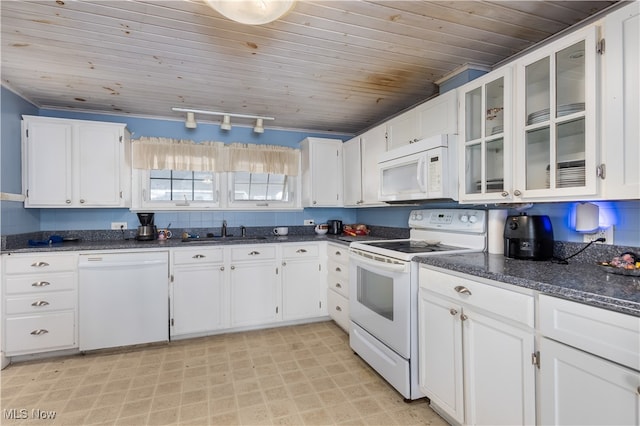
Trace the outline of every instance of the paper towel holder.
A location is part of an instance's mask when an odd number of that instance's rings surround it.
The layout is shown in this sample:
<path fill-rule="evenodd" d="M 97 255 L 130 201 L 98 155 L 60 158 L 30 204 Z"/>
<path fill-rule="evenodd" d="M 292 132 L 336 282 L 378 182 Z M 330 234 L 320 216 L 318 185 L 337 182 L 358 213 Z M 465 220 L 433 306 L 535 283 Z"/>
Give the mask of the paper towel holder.
<path fill-rule="evenodd" d="M 577 204 L 575 212 L 575 231 L 588 233 L 593 232 L 599 229 L 599 209 L 598 205 L 587 202 Z"/>

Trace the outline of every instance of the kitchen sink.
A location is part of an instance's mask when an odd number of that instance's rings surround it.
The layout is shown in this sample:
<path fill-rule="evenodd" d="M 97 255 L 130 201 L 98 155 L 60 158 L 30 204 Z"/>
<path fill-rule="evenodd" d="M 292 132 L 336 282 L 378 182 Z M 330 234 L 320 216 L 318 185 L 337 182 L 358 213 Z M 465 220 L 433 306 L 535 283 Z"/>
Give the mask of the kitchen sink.
<path fill-rule="evenodd" d="M 192 238 L 182 239 L 181 241 L 186 243 L 193 244 L 217 243 L 232 242 L 236 242 L 240 241 L 250 243 L 252 242 L 263 241 L 267 239 L 267 237 L 263 236 L 250 237 L 232 236 L 226 237 L 214 237 Z"/>

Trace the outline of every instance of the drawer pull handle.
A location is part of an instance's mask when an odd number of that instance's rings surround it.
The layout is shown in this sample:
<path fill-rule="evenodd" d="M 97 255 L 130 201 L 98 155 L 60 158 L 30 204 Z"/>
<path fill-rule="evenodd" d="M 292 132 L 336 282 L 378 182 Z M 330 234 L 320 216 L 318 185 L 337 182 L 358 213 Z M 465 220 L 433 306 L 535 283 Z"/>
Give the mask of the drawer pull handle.
<path fill-rule="evenodd" d="M 343 309 L 339 306 L 336 306 L 336 311 L 341 312 L 342 310 Z"/>
<path fill-rule="evenodd" d="M 335 286 L 337 288 L 342 288 L 342 285 L 340 283 L 336 283 Z"/>
<path fill-rule="evenodd" d="M 468 316 L 464 314 L 461 314 L 460 317 L 461 320 L 464 321 L 468 319 Z"/>
<path fill-rule="evenodd" d="M 305 249 L 299 249 L 295 252 L 298 253 L 307 253 L 307 250 Z"/>
<path fill-rule="evenodd" d="M 252 251 L 248 254 L 252 256 L 256 255 L 260 255 L 260 252 L 256 251 Z"/>
<path fill-rule="evenodd" d="M 38 336 L 43 335 L 48 333 L 48 330 L 44 329 L 35 329 L 37 330 L 33 330 L 30 334 L 36 336 Z"/>
<path fill-rule="evenodd" d="M 339 251 L 337 251 L 336 250 L 335 255 L 340 256 L 343 254 Z"/>
<path fill-rule="evenodd" d="M 36 267 L 38 268 L 42 267 L 51 266 L 46 262 L 39 261 L 32 264 L 31 265 L 32 267 Z"/>
<path fill-rule="evenodd" d="M 33 303 L 31 305 L 35 307 L 40 307 L 49 305 L 49 302 L 41 300 Z"/>
<path fill-rule="evenodd" d="M 206 256 L 201 254 L 197 254 L 191 257 L 194 259 L 201 259 L 206 257 Z"/>
<path fill-rule="evenodd" d="M 452 316 L 454 316 L 459 312 L 456 309 L 452 308 L 449 311 Z"/>
<path fill-rule="evenodd" d="M 336 267 L 335 270 L 337 272 L 342 272 L 341 268 L 340 267 Z"/>
<path fill-rule="evenodd" d="M 457 292 L 461 294 L 465 294 L 470 295 L 472 294 L 469 289 L 463 286 L 457 286 L 453 289 Z"/>
<path fill-rule="evenodd" d="M 31 284 L 32 286 L 37 287 L 42 287 L 49 286 L 50 284 L 50 282 L 44 281 L 39 281 Z"/>

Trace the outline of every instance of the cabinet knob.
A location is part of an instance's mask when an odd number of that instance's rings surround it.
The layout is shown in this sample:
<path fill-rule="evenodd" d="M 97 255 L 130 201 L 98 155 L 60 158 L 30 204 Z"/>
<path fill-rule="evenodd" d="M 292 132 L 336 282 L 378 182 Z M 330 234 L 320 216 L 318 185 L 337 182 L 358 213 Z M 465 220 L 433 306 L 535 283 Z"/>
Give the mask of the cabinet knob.
<path fill-rule="evenodd" d="M 235 266 L 232 265 L 230 268 L 232 269 L 230 270 L 235 270 Z"/>
<path fill-rule="evenodd" d="M 509 192 L 505 191 L 504 190 L 501 194 L 501 196 L 506 198 L 507 197 L 509 196 Z"/>
<path fill-rule="evenodd" d="M 468 318 L 465 314 L 461 314 L 460 317 L 461 320 L 464 321 L 468 319 Z"/>
<path fill-rule="evenodd" d="M 50 265 L 46 262 L 39 261 L 32 264 L 30 265 L 33 267 L 37 267 L 37 268 L 49 266 Z"/>
<path fill-rule="evenodd" d="M 71 204 L 71 200 L 67 199 L 66 201 L 65 199 L 66 204 Z"/>
<path fill-rule="evenodd" d="M 514 195 L 517 196 L 521 196 L 522 194 L 522 192 L 521 191 L 516 189 L 514 192 Z"/>
<path fill-rule="evenodd" d="M 341 310 L 343 309 L 339 306 L 336 306 L 335 310 L 339 312 L 343 311 Z"/>
<path fill-rule="evenodd" d="M 282 263 L 282 266 L 286 266 L 286 262 L 284 260 Z"/>
<path fill-rule="evenodd" d="M 337 272 L 341 272 L 342 271 L 340 267 L 336 267 L 335 270 Z"/>
<path fill-rule="evenodd" d="M 342 285 L 340 283 L 336 283 L 335 286 L 337 288 L 342 288 Z"/>
<path fill-rule="evenodd" d="M 469 289 L 463 286 L 457 286 L 453 289 L 457 292 L 461 294 L 471 295 L 472 294 Z"/>
<path fill-rule="evenodd" d="M 205 258 L 206 256 L 201 254 L 197 254 L 191 257 L 194 259 L 198 259 Z"/>
<path fill-rule="evenodd" d="M 252 251 L 248 254 L 252 256 L 259 255 L 260 255 L 260 252 L 256 251 Z"/>
<path fill-rule="evenodd" d="M 39 301 L 37 301 L 31 304 L 31 306 L 38 307 L 46 306 L 49 305 L 49 302 L 41 300 Z"/>
<path fill-rule="evenodd" d="M 305 253 L 308 251 L 305 249 L 299 249 L 295 252 L 298 253 Z"/>
<path fill-rule="evenodd" d="M 220 268 L 220 271 L 224 271 L 225 269 L 224 265 L 223 267 L 222 265 Z"/>
<path fill-rule="evenodd" d="M 449 311 L 452 316 L 453 316 L 457 315 L 458 311 L 456 309 L 452 308 Z"/>
<path fill-rule="evenodd" d="M 317 205 L 317 200 L 316 202 L 315 200 L 311 203 L 315 205 L 316 203 Z"/>
<path fill-rule="evenodd" d="M 44 329 L 35 329 L 37 330 L 33 330 L 30 334 L 36 336 L 38 336 L 43 335 L 48 333 L 48 330 Z"/>
<path fill-rule="evenodd" d="M 50 285 L 50 282 L 44 281 L 38 281 L 31 284 L 31 285 L 35 287 L 44 287 Z"/>
<path fill-rule="evenodd" d="M 84 199 L 80 199 L 80 203 L 83 204 L 85 203 L 85 200 Z"/>
<path fill-rule="evenodd" d="M 335 254 L 336 256 L 340 256 L 343 254 L 339 251 L 336 251 Z"/>

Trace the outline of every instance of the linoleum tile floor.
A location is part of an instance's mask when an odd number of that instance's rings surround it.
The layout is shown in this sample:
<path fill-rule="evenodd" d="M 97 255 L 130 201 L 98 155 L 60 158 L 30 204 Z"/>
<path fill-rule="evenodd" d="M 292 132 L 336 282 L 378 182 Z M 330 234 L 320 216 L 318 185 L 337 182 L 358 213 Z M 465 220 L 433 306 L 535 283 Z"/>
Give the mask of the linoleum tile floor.
<path fill-rule="evenodd" d="M 429 406 L 426 399 L 405 403 L 402 397 L 349 348 L 348 335 L 331 321 L 205 337 L 117 351 L 104 351 L 58 358 L 12 364 L 1 372 L 1 424 L 76 425 L 447 425 Z"/>

